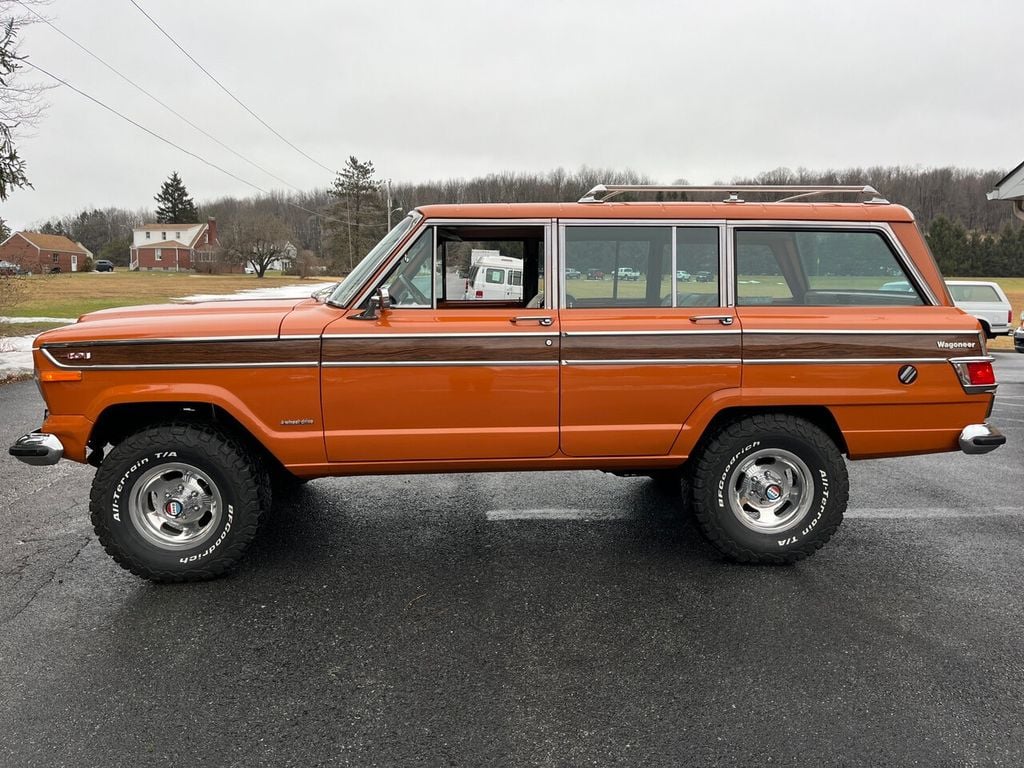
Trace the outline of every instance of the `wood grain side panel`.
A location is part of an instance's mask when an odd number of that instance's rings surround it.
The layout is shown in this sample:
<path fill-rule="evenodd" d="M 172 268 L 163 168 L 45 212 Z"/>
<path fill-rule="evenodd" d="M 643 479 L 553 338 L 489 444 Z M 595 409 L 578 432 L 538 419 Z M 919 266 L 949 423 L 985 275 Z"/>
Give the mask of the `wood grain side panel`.
<path fill-rule="evenodd" d="M 305 340 L 209 341 L 194 342 L 190 341 L 128 344 L 78 344 L 66 346 L 44 347 L 61 365 L 79 368 L 114 366 L 152 366 L 209 365 L 226 366 L 252 364 L 316 363 L 319 358 L 319 339 Z"/>
<path fill-rule="evenodd" d="M 781 334 L 745 334 L 743 342 L 744 360 L 857 359 L 875 359 L 938 358 L 975 355 L 981 352 L 978 336 L 969 334 L 944 336 L 899 334 L 867 334 L 860 336 L 853 334 Z M 940 343 L 949 345 L 944 348 Z"/>
<path fill-rule="evenodd" d="M 323 339 L 323 363 L 391 363 L 470 362 L 504 361 L 549 362 L 557 360 L 557 345 L 546 346 L 546 337 L 537 335 L 518 337 L 432 337 L 389 339 L 385 334 L 378 338 Z"/>
<path fill-rule="evenodd" d="M 693 334 L 689 335 L 672 335 L 574 336 L 570 335 L 562 339 L 562 355 L 565 360 L 594 361 L 604 360 L 691 359 L 722 360 L 739 358 L 741 345 L 739 334 L 731 335 Z"/>

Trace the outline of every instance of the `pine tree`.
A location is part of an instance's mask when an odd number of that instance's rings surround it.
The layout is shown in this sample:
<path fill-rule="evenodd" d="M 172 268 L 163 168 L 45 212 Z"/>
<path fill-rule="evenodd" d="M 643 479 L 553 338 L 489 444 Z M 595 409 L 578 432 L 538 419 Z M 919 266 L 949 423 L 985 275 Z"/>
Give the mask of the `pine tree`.
<path fill-rule="evenodd" d="M 372 231 L 379 208 L 378 192 L 380 183 L 373 179 L 375 171 L 372 161 L 361 162 L 354 156 L 350 156 L 343 171 L 338 173 L 330 193 L 338 201 L 332 209 L 335 216 L 345 222 L 344 229 L 345 240 L 335 249 L 342 252 L 341 266 L 346 270 L 351 270 L 368 249 L 363 241 L 378 234 Z M 340 231 L 335 233 L 335 241 L 339 240 Z"/>
<path fill-rule="evenodd" d="M 199 216 L 195 204 L 189 195 L 177 172 L 173 172 L 170 178 L 162 184 L 160 193 L 154 199 L 158 204 L 156 212 L 157 216 L 157 223 L 170 223 L 174 224 L 187 223 L 197 223 Z"/>

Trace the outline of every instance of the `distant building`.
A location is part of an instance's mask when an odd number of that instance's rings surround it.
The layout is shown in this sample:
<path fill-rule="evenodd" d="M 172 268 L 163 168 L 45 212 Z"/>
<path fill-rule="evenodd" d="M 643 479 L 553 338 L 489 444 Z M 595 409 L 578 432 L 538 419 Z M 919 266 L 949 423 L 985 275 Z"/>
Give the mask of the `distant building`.
<path fill-rule="evenodd" d="M 207 223 L 155 224 L 146 224 L 133 230 L 133 243 L 130 250 L 130 270 L 187 271 L 216 261 L 216 252 L 219 244 L 216 219 L 210 217 Z"/>
<path fill-rule="evenodd" d="M 1014 212 L 1019 218 L 1024 219 L 1024 163 L 1021 163 L 995 185 L 994 189 L 987 194 L 987 200 L 1003 200 L 1012 201 L 1014 208 Z"/>
<path fill-rule="evenodd" d="M 0 260 L 9 262 L 19 265 L 23 271 L 35 274 L 57 272 L 76 272 L 85 267 L 85 260 L 91 257 L 91 252 L 83 246 L 62 235 L 52 235 L 33 232 L 16 232 L 0 244 Z"/>

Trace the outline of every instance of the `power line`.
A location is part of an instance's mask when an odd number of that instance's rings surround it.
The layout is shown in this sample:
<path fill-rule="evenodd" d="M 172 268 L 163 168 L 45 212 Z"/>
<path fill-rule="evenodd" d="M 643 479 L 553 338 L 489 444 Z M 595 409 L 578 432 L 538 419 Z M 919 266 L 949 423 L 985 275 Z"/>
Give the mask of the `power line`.
<path fill-rule="evenodd" d="M 259 122 L 290 147 L 316 165 L 332 174 L 337 174 L 336 170 L 330 168 L 312 157 L 287 139 L 260 117 L 237 97 L 204 67 L 190 54 L 134 0 L 129 0 L 161 33 L 191 61 L 229 96 Z"/>
<path fill-rule="evenodd" d="M 267 175 L 298 192 L 304 191 L 298 187 L 268 170 L 226 144 L 162 101 L 150 92 L 135 82 L 83 45 L 78 42 L 21 0 L 14 0 L 19 4 L 73 44 L 132 86 L 178 118 L 222 147 Z"/>
<path fill-rule="evenodd" d="M 266 195 L 272 195 L 269 191 L 225 169 L 160 135 L 87 93 L 72 85 L 66 80 L 52 73 L 35 63 L 24 59 L 23 63 L 33 68 L 75 92 L 162 142 L 184 153 L 210 167 Z M 314 211 L 291 201 L 285 200 L 285 204 L 309 214 L 334 222 L 344 224 L 354 223 Z"/>

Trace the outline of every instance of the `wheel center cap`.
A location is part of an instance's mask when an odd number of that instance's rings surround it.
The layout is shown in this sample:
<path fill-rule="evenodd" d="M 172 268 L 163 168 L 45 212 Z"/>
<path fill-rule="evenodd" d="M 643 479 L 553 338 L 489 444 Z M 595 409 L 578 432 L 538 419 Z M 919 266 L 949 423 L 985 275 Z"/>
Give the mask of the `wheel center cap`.
<path fill-rule="evenodd" d="M 770 502 L 778 501 L 782 495 L 782 488 L 776 484 L 772 484 L 767 486 L 764 493 L 766 499 Z"/>
<path fill-rule="evenodd" d="M 165 503 L 164 511 L 167 516 L 176 519 L 181 517 L 184 512 L 184 506 L 182 502 L 175 499 L 173 499 Z"/>

